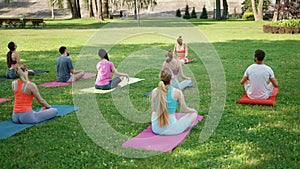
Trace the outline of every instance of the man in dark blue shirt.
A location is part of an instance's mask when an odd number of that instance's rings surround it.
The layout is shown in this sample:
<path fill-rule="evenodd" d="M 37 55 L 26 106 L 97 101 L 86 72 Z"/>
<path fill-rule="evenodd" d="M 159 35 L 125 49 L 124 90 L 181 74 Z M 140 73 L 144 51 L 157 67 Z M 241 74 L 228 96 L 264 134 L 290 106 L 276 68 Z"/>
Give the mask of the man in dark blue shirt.
<path fill-rule="evenodd" d="M 72 61 L 69 57 L 68 59 L 69 54 L 67 49 L 65 46 L 61 46 L 59 49 L 61 56 L 57 58 L 56 63 L 56 80 L 59 82 L 71 82 L 76 81 L 83 77 L 83 76 L 85 72 L 82 70 L 75 70 L 73 67 Z"/>

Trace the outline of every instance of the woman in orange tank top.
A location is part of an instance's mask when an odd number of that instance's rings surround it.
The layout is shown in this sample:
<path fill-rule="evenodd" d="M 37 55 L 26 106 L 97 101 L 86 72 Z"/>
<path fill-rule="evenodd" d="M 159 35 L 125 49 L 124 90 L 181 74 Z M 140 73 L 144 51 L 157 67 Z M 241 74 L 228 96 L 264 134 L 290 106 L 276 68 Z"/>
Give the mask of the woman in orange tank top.
<path fill-rule="evenodd" d="M 14 92 L 14 104 L 12 117 L 12 121 L 15 123 L 38 123 L 45 120 L 55 117 L 57 113 L 57 109 L 55 108 L 51 108 L 51 107 L 41 96 L 35 83 L 29 81 L 28 76 L 28 70 L 25 64 L 18 63 L 14 65 L 14 70 L 17 75 L 18 75 L 19 79 L 13 81 L 12 84 L 12 88 Z M 32 110 L 32 102 L 35 97 L 37 100 L 43 107 L 40 112 L 36 112 Z"/>

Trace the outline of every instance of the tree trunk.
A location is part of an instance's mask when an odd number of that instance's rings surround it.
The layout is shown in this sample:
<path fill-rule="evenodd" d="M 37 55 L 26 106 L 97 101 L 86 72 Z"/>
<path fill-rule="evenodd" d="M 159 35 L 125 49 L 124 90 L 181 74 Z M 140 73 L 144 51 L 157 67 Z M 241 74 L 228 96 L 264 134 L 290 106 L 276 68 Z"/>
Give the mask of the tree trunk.
<path fill-rule="evenodd" d="M 134 19 L 137 19 L 137 5 L 136 0 L 134 0 Z"/>
<path fill-rule="evenodd" d="M 77 0 L 76 3 L 77 14 L 76 14 L 78 18 L 81 18 L 80 3 L 80 2 L 81 1 Z"/>
<path fill-rule="evenodd" d="M 257 12 L 256 5 L 255 4 L 255 0 L 251 0 L 252 8 L 255 20 L 256 21 L 260 20 L 259 19 Z"/>
<path fill-rule="evenodd" d="M 97 4 L 98 8 L 98 12 L 97 19 L 99 19 L 104 20 L 103 13 L 102 4 L 102 0 L 98 0 L 97 2 L 99 2 Z"/>
<path fill-rule="evenodd" d="M 228 5 L 227 0 L 223 0 L 223 10 L 222 19 L 225 20 L 227 19 L 228 11 Z"/>
<path fill-rule="evenodd" d="M 51 7 L 51 13 L 52 19 L 55 19 L 54 9 L 54 5 L 52 6 Z"/>
<path fill-rule="evenodd" d="M 104 16 L 105 18 L 109 18 L 109 5 L 108 0 L 104 0 Z"/>
<path fill-rule="evenodd" d="M 89 16 L 90 17 L 94 17 L 93 5 L 92 0 L 88 0 Z"/>
<path fill-rule="evenodd" d="M 221 13 L 220 4 L 220 0 L 216 0 L 216 18 L 214 19 L 219 20 L 221 20 Z"/>
<path fill-rule="evenodd" d="M 280 0 L 276 0 L 275 4 L 274 13 L 273 15 L 272 22 L 276 22 L 278 20 L 278 16 L 280 8 Z"/>
<path fill-rule="evenodd" d="M 263 6 L 264 0 L 259 0 L 258 9 L 257 8 L 258 12 L 258 20 L 261 21 L 263 20 Z"/>

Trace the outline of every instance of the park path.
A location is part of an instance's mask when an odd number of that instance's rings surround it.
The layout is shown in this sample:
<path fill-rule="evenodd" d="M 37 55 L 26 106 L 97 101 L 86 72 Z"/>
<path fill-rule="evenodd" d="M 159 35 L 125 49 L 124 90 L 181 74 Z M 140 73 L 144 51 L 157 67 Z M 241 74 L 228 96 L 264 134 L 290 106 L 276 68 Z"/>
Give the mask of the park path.
<path fill-rule="evenodd" d="M 0 0 L 0 17 L 22 17 L 41 18 L 51 18 L 51 9 L 49 3 L 48 5 L 48 0 L 9 0 L 12 1 L 8 4 L 3 1 L 5 0 Z M 57 18 L 69 17 L 69 12 L 61 10 L 55 10 L 55 14 Z"/>

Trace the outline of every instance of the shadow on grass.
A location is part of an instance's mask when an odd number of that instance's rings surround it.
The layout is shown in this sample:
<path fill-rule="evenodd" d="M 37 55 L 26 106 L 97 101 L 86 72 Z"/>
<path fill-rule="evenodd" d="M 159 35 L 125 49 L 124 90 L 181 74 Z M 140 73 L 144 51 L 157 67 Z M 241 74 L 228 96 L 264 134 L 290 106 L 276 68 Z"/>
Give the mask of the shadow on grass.
<path fill-rule="evenodd" d="M 11 164 L 11 156 L 15 156 L 15 145 L 19 145 L 20 140 L 33 145 L 36 149 L 47 150 L 47 155 L 54 154 L 51 158 L 47 158 L 49 165 L 53 165 L 62 158 L 64 158 L 64 166 L 74 165 L 74 160 L 80 159 L 76 166 L 92 166 L 99 160 L 106 163 L 99 166 L 106 167 L 125 166 L 129 168 L 138 168 L 156 166 L 160 167 L 173 166 L 180 168 L 188 167 L 193 168 L 247 168 L 297 168 L 299 164 L 299 137 L 298 126 L 300 97 L 298 93 L 299 57 L 300 49 L 293 47 L 299 45 L 299 40 L 280 40 L 276 41 L 258 40 L 233 40 L 231 41 L 213 43 L 224 67 L 226 76 L 227 98 L 224 112 L 219 125 L 213 136 L 205 143 L 199 144 L 197 141 L 205 120 L 201 122 L 193 129 L 188 137 L 171 153 L 164 153 L 158 156 L 145 159 L 130 159 L 108 153 L 94 144 L 81 128 L 76 117 L 70 116 L 56 120 L 48 125 L 55 123 L 64 126 L 68 130 L 60 130 L 53 126 L 44 128 L 27 130 L 12 138 L 2 141 L 1 149 L 6 156 L 2 158 L 4 166 Z M 266 54 L 265 63 L 272 67 L 279 82 L 279 91 L 276 104 L 272 107 L 241 105 L 234 103 L 244 92 L 243 87 L 238 83 L 247 67 L 253 63 L 253 53 L 257 48 L 265 50 Z M 106 108 L 106 102 L 112 102 L 111 95 L 98 95 L 97 100 L 103 108 L 104 115 L 116 130 L 136 136 L 146 125 L 134 124 L 121 117 L 114 106 Z M 30 66 L 39 66 L 44 69 L 50 69 L 50 77 L 42 75 L 36 77 L 38 82 L 50 81 L 55 75 L 55 61 L 59 54 L 55 51 L 23 51 L 22 55 Z M 210 104 L 210 98 L 211 88 L 208 75 L 200 60 L 187 66 L 192 70 L 199 85 L 201 103 L 199 114 L 207 114 Z M 117 66 L 129 54 L 142 49 L 155 46 L 164 50 L 172 49 L 173 45 L 166 45 L 161 43 L 136 45 L 132 44 L 127 45 L 117 44 L 109 52 L 112 61 Z M 66 104 L 72 104 L 71 90 L 72 86 L 51 89 L 39 88 L 42 92 L 43 97 L 52 104 L 58 102 Z M 131 89 L 135 90 L 150 89 L 155 87 L 154 77 L 157 77 L 157 71 L 147 71 L 140 73 L 145 77 L 152 76 L 143 82 L 135 84 Z M 22 158 L 18 159 L 19 165 L 24 164 L 30 165 L 26 160 L 40 151 L 32 151 L 32 147 L 22 147 Z M 148 100 L 140 94 L 144 92 L 131 92 L 131 99 L 138 103 L 141 99 L 144 104 L 135 104 L 142 109 L 149 107 Z M 0 87 L 4 97 L 11 97 L 10 83 L 5 83 Z M 1 110 L 3 114 L 11 115 L 12 104 L 0 105 Z M 48 133 L 51 129 L 57 136 L 49 139 L 54 142 L 45 142 L 44 132 Z M 74 57 L 79 54 L 82 47 L 76 47 L 69 50 L 74 52 Z M 90 62 L 89 66 L 91 70 L 95 69 L 96 62 Z M 189 57 L 198 57 L 190 48 Z M 57 144 L 54 138 L 63 139 Z M 200 45 L 205 46 L 205 44 L 198 43 L 193 45 Z M 1 61 L 0 65 L 5 65 L 5 61 Z M 32 136 L 37 137 L 31 142 Z M 46 160 L 39 156 L 40 161 Z M 36 55 L 42 55 L 38 60 Z M 76 145 L 71 138 L 76 139 Z M 150 79 L 152 83 L 146 83 Z M 46 144 L 34 144 L 42 142 Z M 90 80 L 92 85 L 94 80 Z"/>

